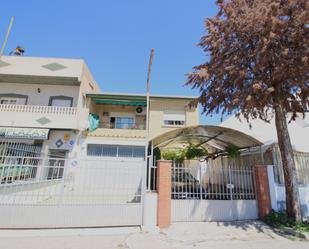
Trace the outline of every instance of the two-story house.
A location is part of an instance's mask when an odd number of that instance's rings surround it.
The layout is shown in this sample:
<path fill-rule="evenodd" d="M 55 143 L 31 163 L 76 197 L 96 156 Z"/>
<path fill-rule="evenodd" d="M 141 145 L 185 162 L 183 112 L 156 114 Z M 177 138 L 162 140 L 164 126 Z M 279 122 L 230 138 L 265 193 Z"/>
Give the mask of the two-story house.
<path fill-rule="evenodd" d="M 99 88 L 83 60 L 72 59 L 38 58 L 15 56 L 2 56 L 0 62 L 0 155 L 6 155 L 24 157 L 30 156 L 58 158 L 60 160 L 47 163 L 58 167 L 45 167 L 41 173 L 39 167 L 32 167 L 31 172 L 27 172 L 27 178 L 36 179 L 48 179 L 61 178 L 63 173 L 62 167 L 64 163 L 61 159 L 87 158 L 105 160 L 144 160 L 146 143 L 158 136 L 175 129 L 198 125 L 198 110 L 188 106 L 195 97 L 150 95 L 149 112 L 149 137 L 146 139 L 146 111 L 147 103 L 145 94 L 136 94 L 100 93 Z M 91 119 L 96 118 L 97 123 L 93 125 Z"/>
<path fill-rule="evenodd" d="M 4 56 L 0 58 L 0 209 L 2 216 L 0 227 L 65 227 L 135 225 L 143 225 L 144 205 L 156 205 L 146 201 L 146 174 L 147 170 L 145 156 L 146 145 L 151 143 L 153 139 L 167 132 L 188 126 L 198 125 L 198 110 L 189 106 L 194 97 L 150 95 L 149 112 L 149 132 L 146 132 L 146 119 L 147 99 L 145 94 L 133 94 L 101 93 L 99 88 L 83 60 L 46 58 L 36 58 L 17 56 L 8 57 Z"/>

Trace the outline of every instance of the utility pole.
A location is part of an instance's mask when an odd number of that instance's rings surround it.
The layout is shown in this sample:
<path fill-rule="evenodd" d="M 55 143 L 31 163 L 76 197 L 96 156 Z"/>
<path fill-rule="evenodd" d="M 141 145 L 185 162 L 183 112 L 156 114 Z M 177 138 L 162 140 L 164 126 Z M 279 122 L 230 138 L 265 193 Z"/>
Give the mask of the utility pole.
<path fill-rule="evenodd" d="M 5 38 L 2 46 L 0 52 L 0 59 L 2 56 L 7 43 L 11 30 L 14 20 L 14 16 L 12 16 L 10 22 Z"/>
<path fill-rule="evenodd" d="M 142 196 L 141 195 L 143 207 L 143 212 L 142 221 L 143 225 L 147 225 L 146 216 L 146 208 L 147 204 L 145 204 L 146 200 L 146 191 L 151 189 L 149 187 L 147 190 L 147 179 L 149 179 L 149 175 L 151 172 L 151 168 L 149 167 L 147 172 L 148 160 L 149 162 L 148 157 L 149 135 L 149 114 L 150 94 L 150 80 L 152 64 L 154 53 L 154 49 L 151 49 L 150 59 L 149 60 L 147 76 L 146 89 L 146 126 L 145 147 L 145 163 L 142 172 L 142 179 L 143 177 L 142 184 L 142 189 L 141 187 L 142 193 L 141 192 Z M 150 182 L 148 182 L 148 187 L 150 186 Z M 148 171 L 148 176 L 147 174 Z"/>
<path fill-rule="evenodd" d="M 151 52 L 148 67 L 147 77 L 146 90 L 146 139 L 145 152 L 146 168 L 147 170 L 148 160 L 148 155 L 149 137 L 149 120 L 150 116 L 149 112 L 150 104 L 150 82 L 152 65 L 154 53 L 154 49 L 152 47 Z M 150 186 L 150 182 L 148 182 L 149 187 Z M 149 171 L 151 170 L 149 166 Z M 151 173 L 149 172 L 148 172 L 149 174 Z M 149 180 L 149 177 L 148 178 Z"/>

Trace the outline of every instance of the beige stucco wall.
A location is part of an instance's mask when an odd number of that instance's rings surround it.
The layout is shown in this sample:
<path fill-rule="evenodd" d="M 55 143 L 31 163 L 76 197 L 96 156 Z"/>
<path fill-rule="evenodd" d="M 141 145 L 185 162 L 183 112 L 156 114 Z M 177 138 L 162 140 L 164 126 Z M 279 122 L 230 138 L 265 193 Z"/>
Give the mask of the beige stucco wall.
<path fill-rule="evenodd" d="M 98 93 L 100 92 L 100 88 L 98 84 L 96 82 L 94 78 L 91 73 L 86 64 L 83 64 L 81 77 L 80 78 L 80 82 L 81 82 L 80 86 L 79 95 L 78 99 L 79 99 L 78 103 L 78 107 L 86 107 L 86 102 L 87 100 L 85 94 L 88 93 Z"/>
<path fill-rule="evenodd" d="M 150 116 L 149 125 L 150 135 L 149 139 L 152 139 L 164 133 L 169 131 L 187 126 L 194 126 L 199 124 L 199 114 L 197 108 L 190 109 L 188 106 L 191 100 L 189 99 L 158 98 L 150 98 Z M 112 117 L 114 115 L 119 116 L 136 117 L 135 112 L 136 107 L 132 106 L 101 105 L 97 105 L 93 103 L 90 106 L 90 112 L 92 113 L 99 114 L 101 122 L 107 122 L 102 116 L 103 112 L 109 112 Z M 114 129 L 100 129 L 88 134 L 88 136 L 100 137 L 120 137 L 124 138 L 135 137 L 141 137 L 141 131 Z M 164 111 L 181 111 L 185 112 L 185 126 L 165 126 L 163 122 Z"/>
<path fill-rule="evenodd" d="M 58 95 L 64 96 L 73 97 L 73 107 L 78 105 L 77 104 L 79 93 L 79 86 L 67 86 L 39 84 L 30 84 L 10 83 L 0 82 L 0 94 L 10 94 L 12 93 L 17 94 L 28 95 L 28 100 L 27 105 L 35 105 L 48 106 L 49 102 L 50 96 L 60 96 Z M 38 93 L 38 88 L 40 88 L 40 93 Z"/>
<path fill-rule="evenodd" d="M 174 127 L 164 125 L 163 120 L 164 111 L 185 111 L 186 120 L 185 126 L 194 126 L 199 124 L 199 117 L 198 108 L 194 108 L 189 111 L 188 105 L 191 101 L 187 99 L 178 99 L 150 98 L 150 121 L 149 119 L 150 140 L 166 132 L 183 127 L 183 126 L 172 126 Z"/>

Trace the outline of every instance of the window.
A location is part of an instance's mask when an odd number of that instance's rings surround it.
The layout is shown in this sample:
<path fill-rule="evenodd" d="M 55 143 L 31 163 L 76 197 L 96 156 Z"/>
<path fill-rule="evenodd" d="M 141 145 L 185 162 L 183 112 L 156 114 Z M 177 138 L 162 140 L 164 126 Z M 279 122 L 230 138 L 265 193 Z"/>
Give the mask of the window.
<path fill-rule="evenodd" d="M 134 128 L 135 123 L 135 119 L 131 117 L 111 117 L 110 120 L 110 128 L 123 129 L 130 129 Z"/>
<path fill-rule="evenodd" d="M 107 157 L 116 157 L 117 155 L 117 145 L 111 145 L 93 144 L 88 144 L 87 151 L 87 155 L 90 156 Z"/>
<path fill-rule="evenodd" d="M 26 98 L 9 97 L 8 97 L 0 97 L 0 104 L 16 105 L 25 105 L 26 103 Z"/>
<path fill-rule="evenodd" d="M 184 126 L 185 124 L 185 112 L 183 111 L 165 111 L 163 117 L 163 125 L 168 126 Z"/>
<path fill-rule="evenodd" d="M 87 156 L 106 157 L 130 158 L 143 158 L 144 156 L 145 151 L 145 147 L 141 146 L 121 145 L 113 145 L 93 144 L 88 144 L 87 149 Z"/>
<path fill-rule="evenodd" d="M 67 107 L 72 107 L 73 99 L 72 97 L 62 96 L 53 96 L 51 97 L 50 98 L 49 104 L 50 106 Z"/>

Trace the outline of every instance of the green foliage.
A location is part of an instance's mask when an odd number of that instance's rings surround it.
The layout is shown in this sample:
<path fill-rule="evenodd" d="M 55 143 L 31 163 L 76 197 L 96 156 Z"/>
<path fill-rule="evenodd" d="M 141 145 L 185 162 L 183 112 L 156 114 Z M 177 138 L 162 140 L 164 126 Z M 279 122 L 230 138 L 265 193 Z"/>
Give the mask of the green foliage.
<path fill-rule="evenodd" d="M 206 149 L 199 147 L 197 147 L 191 144 L 189 144 L 187 148 L 184 151 L 185 156 L 187 160 L 193 159 L 200 158 L 200 157 L 208 155 L 208 153 Z"/>
<path fill-rule="evenodd" d="M 194 159 L 200 158 L 200 157 L 208 155 L 208 154 L 207 150 L 203 148 L 197 147 L 191 144 L 189 144 L 185 149 L 169 150 L 162 152 L 162 155 L 163 159 L 168 160 L 172 160 L 181 161 L 185 159 L 189 160 Z"/>
<path fill-rule="evenodd" d="M 172 160 L 181 161 L 185 159 L 185 156 L 183 150 L 168 150 L 163 152 L 162 151 L 162 155 L 161 153 L 163 159 L 168 160 Z"/>
<path fill-rule="evenodd" d="M 156 159 L 156 160 L 160 160 L 161 158 L 161 152 L 159 148 L 157 146 L 155 149 L 154 147 L 153 153 Z"/>
<path fill-rule="evenodd" d="M 228 157 L 232 158 L 236 158 L 240 156 L 240 152 L 238 147 L 234 146 L 229 146 L 231 147 L 228 147 L 226 151 L 228 156 Z"/>
<path fill-rule="evenodd" d="M 269 214 L 264 217 L 264 222 L 269 225 L 277 228 L 288 227 L 293 229 L 297 231 L 305 232 L 309 232 L 309 223 L 308 221 L 300 223 L 297 223 L 295 220 L 288 217 L 286 212 L 282 211 L 283 212 L 277 212 L 273 210 L 269 213 Z"/>

